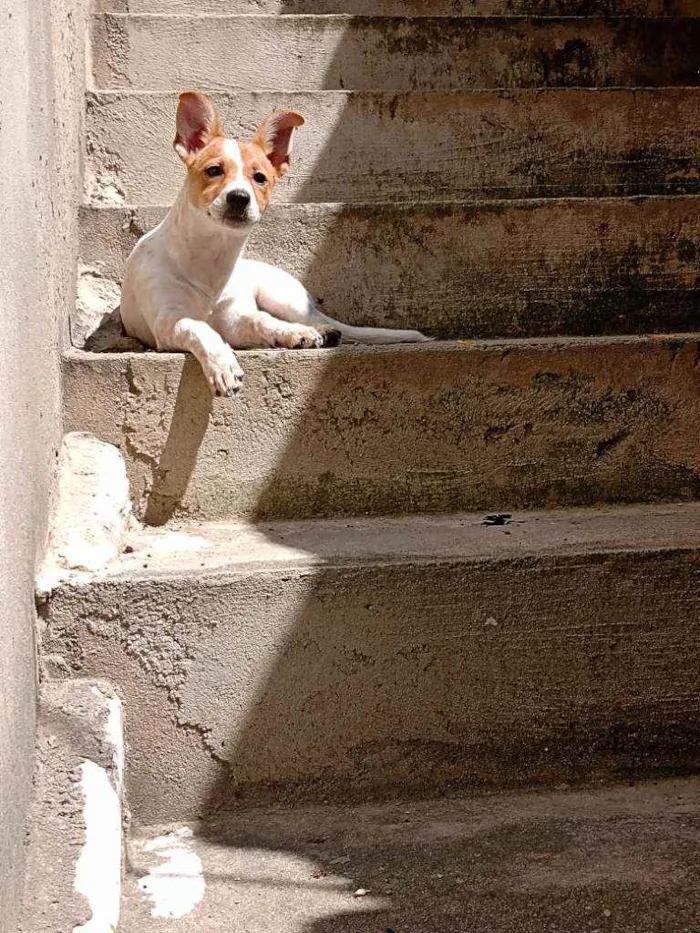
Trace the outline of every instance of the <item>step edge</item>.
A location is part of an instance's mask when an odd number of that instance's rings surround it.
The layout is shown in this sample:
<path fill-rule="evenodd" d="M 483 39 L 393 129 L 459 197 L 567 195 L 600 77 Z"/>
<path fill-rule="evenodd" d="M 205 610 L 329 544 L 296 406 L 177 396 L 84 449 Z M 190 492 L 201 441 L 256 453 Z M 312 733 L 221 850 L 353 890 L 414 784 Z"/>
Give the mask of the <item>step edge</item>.
<path fill-rule="evenodd" d="M 528 351 L 535 349 L 567 350 L 573 348 L 591 348 L 613 346 L 628 346 L 632 348 L 669 345 L 674 349 L 680 344 L 697 343 L 700 339 L 700 332 L 668 333 L 632 335 L 534 337 L 463 340 L 437 340 L 422 344 L 348 345 L 332 348 L 310 349 L 303 352 L 303 360 L 325 360 L 338 357 L 355 357 L 359 359 L 390 355 L 425 355 L 437 353 L 468 353 Z M 62 353 L 62 361 L 67 364 L 103 364 L 107 366 L 122 362 L 126 364 L 145 359 L 157 366 L 168 366 L 182 362 L 187 356 L 181 353 L 149 351 L 143 352 L 90 352 L 71 346 Z M 259 350 L 237 350 L 240 361 L 292 362 L 289 352 L 283 349 L 263 349 Z M 300 360 L 296 354 L 293 359 Z"/>
<path fill-rule="evenodd" d="M 123 553 L 111 564 L 95 572 L 66 581 L 53 591 L 75 592 L 101 585 L 121 586 L 149 582 L 201 581 L 204 586 L 217 581 L 284 575 L 298 579 L 330 570 L 402 567 L 468 567 L 546 562 L 560 564 L 582 559 L 611 556 L 691 555 L 700 553 L 700 502 L 648 504 L 514 512 L 505 525 L 488 526 L 484 512 L 339 519 L 321 519 L 253 524 L 237 521 L 211 521 L 156 529 L 145 527 L 127 538 L 128 555 Z M 637 538 L 631 543 L 619 537 L 628 528 L 637 528 Z M 356 551 L 341 547 L 336 539 L 352 538 Z M 301 546 L 310 540 L 325 553 L 313 553 Z M 398 542 L 415 539 L 421 546 L 414 551 Z M 230 540 L 238 540 L 239 552 L 230 550 Z M 250 553 L 255 547 L 263 549 L 258 557 Z M 297 532 L 296 545 L 288 539 Z M 378 544 L 367 547 L 368 537 Z M 518 526 L 524 534 L 518 542 Z M 330 546 L 322 544 L 324 534 Z"/>

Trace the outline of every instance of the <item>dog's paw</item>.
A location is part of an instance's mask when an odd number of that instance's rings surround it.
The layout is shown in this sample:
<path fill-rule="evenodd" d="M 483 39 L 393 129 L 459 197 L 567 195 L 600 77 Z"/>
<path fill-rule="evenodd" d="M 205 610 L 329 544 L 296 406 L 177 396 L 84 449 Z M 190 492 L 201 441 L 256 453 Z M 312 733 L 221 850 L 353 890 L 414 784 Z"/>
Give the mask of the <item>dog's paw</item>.
<path fill-rule="evenodd" d="M 225 350 L 207 360 L 207 364 L 203 367 L 204 373 L 213 395 L 217 396 L 228 397 L 235 395 L 243 386 L 244 374 L 233 351 L 228 346 Z"/>
<path fill-rule="evenodd" d="M 324 346 L 324 337 L 320 332 L 313 328 L 302 325 L 290 325 L 289 328 L 276 334 L 275 341 L 277 346 L 292 349 L 297 349 L 318 348 Z"/>
<path fill-rule="evenodd" d="M 335 347 L 341 344 L 342 339 L 342 335 L 340 330 L 333 328 L 328 328 L 321 331 L 323 339 L 323 347 Z"/>

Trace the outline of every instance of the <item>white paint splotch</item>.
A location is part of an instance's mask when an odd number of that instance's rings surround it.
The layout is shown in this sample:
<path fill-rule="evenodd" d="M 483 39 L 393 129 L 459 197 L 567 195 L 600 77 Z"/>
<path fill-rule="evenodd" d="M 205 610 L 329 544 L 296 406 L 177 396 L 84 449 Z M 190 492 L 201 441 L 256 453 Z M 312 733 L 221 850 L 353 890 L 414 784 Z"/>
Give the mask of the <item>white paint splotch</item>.
<path fill-rule="evenodd" d="M 138 887 L 151 903 L 151 916 L 163 918 L 180 918 L 191 912 L 204 897 L 205 885 L 202 863 L 193 848 L 193 831 L 186 826 L 175 831 L 141 843 L 142 852 L 154 861 L 147 874 L 138 881 Z"/>

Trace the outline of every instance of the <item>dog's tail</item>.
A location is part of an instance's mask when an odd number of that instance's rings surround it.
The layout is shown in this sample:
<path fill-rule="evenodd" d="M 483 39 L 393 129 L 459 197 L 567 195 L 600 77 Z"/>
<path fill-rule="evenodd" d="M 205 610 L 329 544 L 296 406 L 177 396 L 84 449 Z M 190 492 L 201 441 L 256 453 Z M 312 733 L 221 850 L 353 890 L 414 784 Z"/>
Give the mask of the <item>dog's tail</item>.
<path fill-rule="evenodd" d="M 314 308 L 312 315 L 312 326 L 321 326 L 339 332 L 344 342 L 362 344 L 391 344 L 429 342 L 433 339 L 415 330 L 408 330 L 353 326 L 342 323 L 333 319 Z"/>

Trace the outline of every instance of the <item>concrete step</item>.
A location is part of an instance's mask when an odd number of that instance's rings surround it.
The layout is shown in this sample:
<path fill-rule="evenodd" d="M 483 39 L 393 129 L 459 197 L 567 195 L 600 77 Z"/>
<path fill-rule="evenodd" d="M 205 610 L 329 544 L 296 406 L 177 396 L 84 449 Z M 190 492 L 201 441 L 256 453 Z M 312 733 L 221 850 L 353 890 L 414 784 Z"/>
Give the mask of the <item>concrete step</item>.
<path fill-rule="evenodd" d="M 358 807 L 270 808 L 217 818 L 193 827 L 142 827 L 130 843 L 131 875 L 126 881 L 121 933 L 148 933 L 166 928 L 173 933 L 380 933 L 390 930 L 414 933 L 526 933 L 595 931 L 687 933 L 695 929 L 700 906 L 697 886 L 687 882 L 698 873 L 700 784 L 686 780 L 615 788 L 447 799 Z M 169 845 L 176 854 L 160 855 Z"/>
<path fill-rule="evenodd" d="M 93 76 L 96 87 L 173 91 L 192 86 L 219 91 L 283 91 L 333 89 L 441 91 L 476 88 L 700 85 L 697 56 L 700 39 L 700 18 L 660 19 L 656 20 L 581 18 L 514 19 L 449 17 L 245 16 L 203 16 L 98 14 L 93 21 Z"/>
<path fill-rule="evenodd" d="M 143 14 L 186 14 L 191 15 L 214 14 L 346 14 L 370 16 L 462 16 L 467 17 L 570 16 L 633 16 L 646 18 L 667 17 L 700 17 L 699 0 L 226 0 L 225 7 L 221 0 L 96 0 L 95 9 L 99 12 Z"/>
<path fill-rule="evenodd" d="M 120 447 L 125 457 L 137 513 L 152 525 L 183 518 L 213 520 L 237 517 L 265 520 L 347 515 L 559 507 L 568 505 L 700 498 L 700 403 L 697 337 L 567 340 L 239 353 L 247 379 L 241 397 L 213 401 L 197 363 L 185 355 L 68 353 L 64 361 L 64 429 L 88 431 Z"/>
<path fill-rule="evenodd" d="M 97 676 L 118 682 L 125 708 L 129 763 L 127 786 L 130 808 L 139 822 L 191 819 L 247 801 L 324 800 L 335 802 L 437 792 L 450 786 L 491 787 L 694 772 L 700 768 L 699 704 L 700 688 L 700 504 L 515 514 L 510 524 L 491 526 L 479 515 L 307 522 L 250 526 L 222 523 L 144 532 L 129 539 L 121 559 L 83 582 L 66 582 L 54 591 L 45 609 L 41 640 L 44 676 Z"/>
<path fill-rule="evenodd" d="M 473 338 L 613 334 L 691 330 L 697 328 L 700 291 L 700 200 L 694 196 L 629 199 L 584 199 L 477 203 L 328 205 L 272 205 L 251 239 L 248 255 L 278 265 L 301 278 L 326 312 L 349 323 L 419 328 L 438 338 Z M 95 286 L 116 294 L 125 260 L 139 236 L 162 219 L 166 208 L 86 208 L 82 214 L 82 260 L 92 271 Z"/>
<path fill-rule="evenodd" d="M 498 92 L 455 92 L 447 94 L 340 92 L 212 95 L 229 134 L 249 138 L 258 122 L 274 108 L 295 109 L 304 115 L 308 124 L 297 136 L 292 173 L 275 194 L 276 201 L 357 202 L 511 198 L 700 192 L 700 88 L 623 89 Z M 131 205 L 168 204 L 175 198 L 184 174 L 181 162 L 171 150 L 177 95 L 114 92 L 87 95 L 87 122 L 90 184 L 87 197 L 98 202 L 120 199 Z M 144 129 L 135 136 L 135 125 Z"/>

